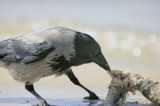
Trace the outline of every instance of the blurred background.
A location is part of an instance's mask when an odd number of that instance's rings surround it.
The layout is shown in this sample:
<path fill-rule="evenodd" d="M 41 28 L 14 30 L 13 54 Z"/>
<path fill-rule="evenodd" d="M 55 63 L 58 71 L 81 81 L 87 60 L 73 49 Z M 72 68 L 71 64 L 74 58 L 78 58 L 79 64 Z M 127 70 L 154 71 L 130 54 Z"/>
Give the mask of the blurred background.
<path fill-rule="evenodd" d="M 13 37 L 31 32 L 37 30 L 50 27 L 66 27 L 89 34 L 96 39 L 101 46 L 103 52 L 106 58 L 112 69 L 130 71 L 141 74 L 154 80 L 160 80 L 160 0 L 94 0 L 0 0 L 0 41 Z M 81 82 L 83 84 L 89 88 L 99 89 L 102 90 L 106 89 L 111 79 L 110 78 L 106 71 L 101 68 L 93 63 L 88 64 L 76 67 L 73 67 L 74 72 L 78 78 Z M 74 86 L 65 75 L 57 78 L 53 76 L 49 76 L 51 77 L 44 78 L 35 84 L 41 86 Z M 11 77 L 6 69 L 0 68 L 0 86 L 21 86 L 22 84 L 15 81 Z"/>

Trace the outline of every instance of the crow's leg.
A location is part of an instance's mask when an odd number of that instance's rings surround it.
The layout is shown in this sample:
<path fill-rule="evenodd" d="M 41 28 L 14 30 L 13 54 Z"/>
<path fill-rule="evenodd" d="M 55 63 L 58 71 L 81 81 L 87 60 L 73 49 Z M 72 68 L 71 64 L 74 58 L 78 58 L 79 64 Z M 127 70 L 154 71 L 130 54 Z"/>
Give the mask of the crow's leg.
<path fill-rule="evenodd" d="M 89 97 L 84 97 L 84 99 L 96 100 L 100 99 L 99 98 L 96 94 L 85 87 L 80 83 L 72 71 L 71 69 L 70 71 L 68 71 L 67 75 L 68 77 L 74 84 L 79 86 L 86 90 L 89 94 Z"/>
<path fill-rule="evenodd" d="M 49 104 L 47 104 L 47 103 L 34 89 L 34 88 L 33 84 L 30 84 L 26 83 L 25 86 L 25 88 L 37 98 L 42 104 L 42 106 L 49 106 Z"/>

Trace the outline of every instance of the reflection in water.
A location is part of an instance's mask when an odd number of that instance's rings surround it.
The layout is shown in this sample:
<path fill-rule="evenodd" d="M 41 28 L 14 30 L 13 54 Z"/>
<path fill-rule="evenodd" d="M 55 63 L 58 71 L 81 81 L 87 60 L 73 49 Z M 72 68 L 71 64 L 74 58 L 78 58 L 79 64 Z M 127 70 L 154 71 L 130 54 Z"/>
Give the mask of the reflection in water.
<path fill-rule="evenodd" d="M 54 105 L 59 106 L 97 106 L 103 103 L 103 100 L 90 100 L 92 101 L 79 99 L 69 98 L 54 98 L 52 99 L 46 99 L 46 100 L 50 105 L 51 106 L 56 106 Z M 12 105 L 16 106 L 16 104 L 27 105 L 37 106 L 37 104 L 39 104 L 38 100 L 35 98 L 19 97 L 11 97 L 7 98 L 0 98 L 0 104 L 8 105 Z"/>

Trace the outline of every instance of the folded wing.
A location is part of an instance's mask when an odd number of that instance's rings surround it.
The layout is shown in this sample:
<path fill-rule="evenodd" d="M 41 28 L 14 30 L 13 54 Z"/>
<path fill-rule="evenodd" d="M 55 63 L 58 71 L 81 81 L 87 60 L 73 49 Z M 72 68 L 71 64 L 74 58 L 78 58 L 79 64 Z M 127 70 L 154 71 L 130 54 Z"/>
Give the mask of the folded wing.
<path fill-rule="evenodd" d="M 26 64 L 38 61 L 39 60 L 43 59 L 49 54 L 56 49 L 55 48 L 54 46 L 50 44 L 46 41 L 39 43 L 26 44 L 26 43 L 20 40 L 14 39 L 10 39 L 0 42 L 0 58 L 5 62 L 20 62 L 22 64 Z"/>

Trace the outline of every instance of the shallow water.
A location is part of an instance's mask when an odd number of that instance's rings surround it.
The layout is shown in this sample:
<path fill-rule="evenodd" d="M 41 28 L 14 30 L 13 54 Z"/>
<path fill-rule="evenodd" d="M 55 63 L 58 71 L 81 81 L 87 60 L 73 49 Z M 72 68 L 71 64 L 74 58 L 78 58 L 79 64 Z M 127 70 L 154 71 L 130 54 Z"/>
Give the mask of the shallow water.
<path fill-rule="evenodd" d="M 102 104 L 104 101 L 106 95 L 107 95 L 106 91 L 100 90 L 95 90 L 93 89 L 102 100 L 95 100 L 91 101 L 82 99 L 83 97 L 88 95 L 85 91 L 79 88 L 75 87 L 66 87 L 62 86 L 56 87 L 48 87 L 36 86 L 36 91 L 39 92 L 40 95 L 45 98 L 47 102 L 51 105 L 66 106 L 102 106 Z M 8 87 L 0 87 L 0 106 L 30 106 L 35 104 L 39 104 L 39 101 L 32 95 L 22 87 L 15 87 L 12 86 Z M 142 95 L 138 93 L 136 96 L 130 95 L 127 99 L 127 103 L 122 106 L 155 106 L 148 103 L 151 103 L 145 99 Z M 135 101 L 139 101 L 139 103 L 137 102 Z"/>

